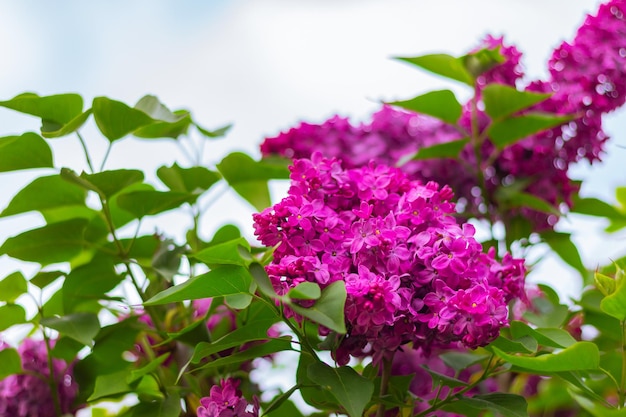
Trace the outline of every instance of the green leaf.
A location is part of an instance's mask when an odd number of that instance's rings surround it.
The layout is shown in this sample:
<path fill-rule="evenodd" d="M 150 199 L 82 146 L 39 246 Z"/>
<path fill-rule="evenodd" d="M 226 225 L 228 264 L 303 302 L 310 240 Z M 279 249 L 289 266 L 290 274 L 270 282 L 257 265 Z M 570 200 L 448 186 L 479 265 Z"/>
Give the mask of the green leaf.
<path fill-rule="evenodd" d="M 51 352 L 53 357 L 65 360 L 68 363 L 72 363 L 77 357 L 78 353 L 84 346 L 84 345 L 69 337 L 63 336 L 57 339 Z"/>
<path fill-rule="evenodd" d="M 437 144 L 421 148 L 417 152 L 401 157 L 397 164 L 399 167 L 412 160 L 423 160 L 428 159 L 451 158 L 455 159 L 469 141 L 468 137 L 458 140 Z"/>
<path fill-rule="evenodd" d="M 159 243 L 159 245 L 151 260 L 151 267 L 161 276 L 169 282 L 179 273 L 182 256 L 188 251 L 186 245 L 179 246 L 171 239 L 165 239 Z"/>
<path fill-rule="evenodd" d="M 231 128 L 232 128 L 232 124 L 229 124 L 219 128 L 212 131 L 206 129 L 198 125 L 197 123 L 193 122 L 193 123 L 201 134 L 210 139 L 220 138 L 226 135 Z"/>
<path fill-rule="evenodd" d="M 64 314 L 62 299 L 62 289 L 59 289 L 53 293 L 44 304 L 42 307 L 40 317 L 48 317 L 60 316 Z M 37 315 L 34 320 L 36 320 L 39 318 Z"/>
<path fill-rule="evenodd" d="M 172 191 L 191 193 L 198 194 L 204 192 L 221 179 L 221 175 L 217 172 L 211 171 L 203 167 L 182 168 L 176 163 L 170 167 L 160 167 L 157 171 L 157 175 L 162 182 Z"/>
<path fill-rule="evenodd" d="M 78 363 L 87 369 L 87 372 L 99 374 L 104 374 L 127 369 L 129 364 L 124 356 L 124 352 L 133 350 L 141 329 L 137 322 L 138 316 L 132 316 L 126 319 L 108 326 L 103 327 L 95 338 L 95 344 L 90 355 Z"/>
<path fill-rule="evenodd" d="M 611 219 L 611 220 L 610 224 L 606 227 L 605 231 L 608 233 L 613 233 L 623 229 L 626 227 L 626 219 Z"/>
<path fill-rule="evenodd" d="M 251 278 L 246 268 L 234 265 L 224 265 L 216 268 L 204 274 L 194 277 L 183 283 L 167 289 L 161 292 L 143 304 L 145 305 L 156 305 L 195 299 L 216 297 L 249 292 Z"/>
<path fill-rule="evenodd" d="M 295 300 L 318 300 L 321 296 L 321 291 L 319 285 L 315 283 L 306 281 L 299 284 L 295 287 L 290 289 L 287 295 L 290 299 Z"/>
<path fill-rule="evenodd" d="M 188 129 L 192 122 L 190 115 L 185 111 L 180 112 L 174 112 L 175 115 L 182 116 L 180 119 L 174 122 L 162 122 L 158 121 L 140 128 L 134 131 L 133 135 L 140 138 L 150 139 L 163 138 L 171 138 L 175 139 L 182 135 L 187 134 Z"/>
<path fill-rule="evenodd" d="M 617 187 L 615 193 L 617 202 L 621 205 L 622 208 L 626 209 L 626 186 L 621 186 L 623 187 Z"/>
<path fill-rule="evenodd" d="M 626 187 L 617 187 L 615 192 L 617 201 L 620 205 L 623 210 L 626 210 Z"/>
<path fill-rule="evenodd" d="M 246 343 L 254 341 L 262 341 L 268 339 L 267 331 L 272 325 L 276 323 L 277 318 L 266 318 L 258 320 L 253 320 L 241 327 L 239 327 L 216 340 L 212 342 L 203 342 L 196 345 L 191 361 L 193 363 L 200 363 L 205 358 L 216 353 L 239 346 L 243 346 Z"/>
<path fill-rule="evenodd" d="M 0 172 L 4 172 L 36 168 L 44 168 L 53 167 L 53 159 L 51 149 L 45 140 L 35 133 L 28 132 L 18 136 L 9 136 L 0 138 Z"/>
<path fill-rule="evenodd" d="M 56 138 L 68 135 L 75 132 L 82 127 L 92 113 L 92 109 L 88 109 L 88 110 L 76 116 L 65 124 L 62 125 L 48 124 L 45 126 L 47 130 L 44 130 L 44 126 L 42 126 L 42 136 L 46 138 Z"/>
<path fill-rule="evenodd" d="M 563 124 L 568 121 L 572 120 L 572 116 L 567 116 L 544 113 L 528 113 L 521 116 L 506 118 L 492 123 L 488 129 L 488 134 L 494 144 L 501 149 L 531 135 Z"/>
<path fill-rule="evenodd" d="M 141 190 L 125 192 L 117 196 L 117 203 L 119 207 L 134 215 L 135 217 L 140 219 L 146 216 L 158 214 L 162 212 L 177 208 L 183 204 L 193 202 L 197 196 L 191 194 L 171 191 Z"/>
<path fill-rule="evenodd" d="M 110 209 L 112 222 L 116 229 L 121 229 L 121 227 L 138 219 L 135 215 L 120 207 L 118 203 L 118 198 L 122 193 L 120 192 L 107 201 Z M 151 185 L 144 183 L 136 183 L 124 188 L 123 193 L 125 193 L 137 191 L 153 191 L 154 189 Z"/>
<path fill-rule="evenodd" d="M 0 351 L 0 381 L 6 377 L 14 374 L 18 374 L 22 372 L 21 358 L 19 354 L 16 349 L 10 348 L 5 348 Z"/>
<path fill-rule="evenodd" d="M 65 273 L 61 271 L 40 271 L 30 279 L 31 283 L 41 289 L 45 288 L 45 287 L 53 282 L 58 278 L 65 275 Z"/>
<path fill-rule="evenodd" d="M 86 192 L 75 185 L 67 182 L 59 175 L 51 175 L 53 176 L 40 177 L 35 179 L 16 194 L 5 209 L 0 213 L 0 217 L 5 217 L 30 211 L 36 210 L 40 211 L 52 208 L 72 206 L 85 206 Z"/>
<path fill-rule="evenodd" d="M 174 395 L 168 395 L 165 399 L 157 401 L 141 402 L 132 408 L 129 416 L 125 413 L 122 417 L 177 417 L 181 415 L 180 398 Z"/>
<path fill-rule="evenodd" d="M 331 394 L 328 389 L 319 385 L 311 380 L 308 375 L 308 368 L 314 364 L 319 362 L 319 359 L 312 357 L 308 352 L 302 352 L 299 356 L 298 366 L 296 374 L 297 382 L 301 387 L 300 392 L 305 402 L 310 405 L 319 409 L 337 411 L 339 405 L 334 395 Z"/>
<path fill-rule="evenodd" d="M 617 285 L 616 280 L 613 278 L 603 274 L 596 271 L 594 274 L 594 283 L 597 289 L 605 296 L 612 294 L 616 291 Z"/>
<path fill-rule="evenodd" d="M 240 230 L 235 226 L 231 224 L 226 224 L 216 231 L 209 245 L 210 246 L 236 239 L 241 236 Z"/>
<path fill-rule="evenodd" d="M 142 171 L 137 170 L 119 169 L 99 172 L 94 174 L 81 173 L 80 178 L 88 182 L 89 184 L 88 189 L 95 191 L 107 200 L 125 188 L 133 184 L 143 181 L 144 175 Z"/>
<path fill-rule="evenodd" d="M 600 307 L 602 311 L 610 316 L 615 318 L 620 321 L 626 321 L 626 277 L 621 276 L 615 280 L 615 288 L 613 292 L 603 298 L 600 303 Z"/>
<path fill-rule="evenodd" d="M 551 231 L 541 233 L 541 237 L 560 258 L 580 273 L 583 278 L 589 273 L 583 264 L 577 248 L 572 242 L 570 238 L 570 234 Z"/>
<path fill-rule="evenodd" d="M 112 100 L 105 97 L 96 97 L 93 101 L 92 107 L 95 121 L 102 134 L 111 142 L 122 138 L 141 127 L 145 126 L 154 122 L 152 118 L 144 112 L 140 110 L 132 108 L 121 102 Z"/>
<path fill-rule="evenodd" d="M 262 415 L 269 417 L 304 417 L 302 413 L 293 402 L 288 399 L 294 392 L 300 388 L 300 386 L 296 384 L 287 391 L 276 396 L 272 400 L 267 406 L 263 406 L 264 414 Z"/>
<path fill-rule="evenodd" d="M 460 387 L 464 387 L 468 385 L 468 383 L 452 377 L 443 374 L 430 369 L 427 365 L 422 365 L 422 368 L 431 375 L 433 382 L 433 387 L 440 385 L 446 386 L 451 388 Z"/>
<path fill-rule="evenodd" d="M 0 306 L 0 331 L 4 331 L 14 325 L 26 323 L 26 313 L 23 307 L 19 305 L 13 304 L 9 304 Z"/>
<path fill-rule="evenodd" d="M 501 358 L 515 366 L 525 371 L 529 371 L 541 374 L 559 372 L 589 370 L 598 370 L 600 357 L 598 348 L 594 343 L 585 341 L 576 343 L 557 353 L 545 354 L 533 357 L 529 356 L 519 356 L 506 353 L 493 346 L 493 351 Z"/>
<path fill-rule="evenodd" d="M 345 366 L 337 368 L 333 368 L 321 362 L 314 362 L 308 368 L 308 376 L 313 382 L 326 389 L 335 397 L 350 417 L 361 417 L 366 406 L 370 400 L 374 390 L 374 386 L 373 382 L 363 377 L 357 373 L 350 367 Z"/>
<path fill-rule="evenodd" d="M 459 58 L 470 75 L 476 78 L 493 68 L 499 64 L 504 62 L 505 60 L 504 56 L 500 53 L 500 48 L 499 46 L 495 48 L 484 48 L 480 50 L 472 52 Z"/>
<path fill-rule="evenodd" d="M 615 408 L 608 408 L 597 401 L 593 401 L 582 395 L 578 394 L 572 390 L 570 390 L 570 395 L 577 401 L 579 405 L 593 417 L 626 417 L 626 408 L 619 409 Z"/>
<path fill-rule="evenodd" d="M 115 288 L 124 278 L 115 272 L 113 259 L 105 256 L 96 256 L 91 262 L 73 269 L 67 276 L 63 284 L 63 304 L 66 312 L 74 312 L 78 306 L 85 302 L 103 299 L 105 294 Z"/>
<path fill-rule="evenodd" d="M 236 152 L 228 155 L 216 166 L 230 186 L 242 197 L 260 211 L 267 207 L 271 204 L 267 181 L 271 179 L 289 179 L 289 171 L 286 165 L 267 161 L 255 161 L 249 156 L 243 153 Z"/>
<path fill-rule="evenodd" d="M 0 106 L 15 110 L 19 112 L 36 116 L 41 118 L 44 124 L 61 126 L 67 123 L 82 112 L 83 103 L 82 96 L 75 94 L 64 94 L 41 97 L 33 93 L 23 93 L 7 101 L 0 101 Z"/>
<path fill-rule="evenodd" d="M 44 326 L 58 331 L 58 332 L 75 340 L 87 346 L 91 346 L 93 340 L 100 330 L 100 324 L 96 315 L 91 313 L 76 313 L 58 317 L 50 317 L 42 319 L 40 323 Z"/>
<path fill-rule="evenodd" d="M 547 94 L 524 91 L 520 91 L 513 87 L 506 85 L 493 83 L 486 86 L 482 91 L 483 101 L 485 105 L 485 112 L 494 120 L 509 116 L 521 110 L 526 109 L 549 98 L 552 94 Z"/>
<path fill-rule="evenodd" d="M 206 364 L 195 369 L 212 369 L 230 365 L 238 364 L 252 360 L 261 357 L 267 356 L 277 352 L 291 350 L 293 350 L 290 336 L 286 336 L 277 339 L 273 339 L 263 343 L 257 344 L 235 353 L 210 361 Z"/>
<path fill-rule="evenodd" d="M 166 345 L 174 341 L 179 341 L 188 345 L 195 346 L 201 343 L 209 342 L 210 338 L 209 332 L 205 320 L 197 320 L 186 326 L 181 330 L 177 332 L 167 332 L 167 338 L 160 343 L 160 345 Z M 226 321 L 230 322 L 229 318 L 220 321 Z"/>
<path fill-rule="evenodd" d="M 511 340 L 501 335 L 497 339 L 490 343 L 486 348 L 486 349 L 491 351 L 494 347 L 499 349 L 505 352 L 512 353 L 532 353 L 536 352 L 538 348 L 538 344 L 536 340 L 529 335 L 525 335 L 520 337 L 515 340 Z"/>
<path fill-rule="evenodd" d="M 179 120 L 185 116 L 178 116 L 173 113 L 164 105 L 159 101 L 157 97 L 150 95 L 146 95 L 139 100 L 134 107 L 135 109 L 140 110 L 151 117 L 153 119 L 171 123 L 175 122 Z"/>
<path fill-rule="evenodd" d="M 620 206 L 618 209 L 621 213 L 626 213 L 626 187 L 618 187 L 616 190 L 616 199 Z M 610 225 L 606 229 L 607 232 L 612 233 L 622 229 L 626 226 L 626 219 L 620 218 L 612 218 Z M 626 216 L 626 214 L 623 215 Z"/>
<path fill-rule="evenodd" d="M 151 373 L 156 370 L 170 357 L 170 353 L 168 352 L 152 360 L 146 365 L 138 369 L 131 371 L 129 375 L 126 376 L 126 383 L 131 384 L 139 380 L 146 375 Z"/>
<path fill-rule="evenodd" d="M 162 138 L 164 137 L 175 138 L 187 132 L 189 126 L 192 122 L 189 112 L 184 110 L 172 112 L 154 96 L 148 95 L 141 98 L 134 108 L 143 111 L 156 121 L 138 129 L 133 132 L 133 136 L 144 138 Z"/>
<path fill-rule="evenodd" d="M 102 375 L 98 375 L 95 381 L 95 387 L 93 392 L 87 400 L 92 401 L 108 397 L 116 397 L 131 391 L 132 389 L 126 381 L 128 371 L 125 370 Z"/>
<path fill-rule="evenodd" d="M 190 257 L 211 266 L 214 265 L 227 265 L 225 264 L 246 266 L 249 262 L 241 257 L 237 249 L 239 245 L 242 246 L 249 250 L 251 245 L 242 237 L 225 242 L 210 246 Z"/>
<path fill-rule="evenodd" d="M 416 57 L 396 57 L 400 60 L 417 66 L 438 75 L 464 83 L 470 86 L 474 86 L 474 79 L 469 72 L 461 59 L 445 54 L 432 54 Z"/>
<path fill-rule="evenodd" d="M 21 295 L 27 292 L 27 282 L 21 272 L 17 271 L 5 277 L 0 283 L 0 301 L 12 303 Z"/>
<path fill-rule="evenodd" d="M 390 102 L 389 104 L 400 107 L 407 110 L 427 115 L 434 117 L 450 124 L 455 124 L 461 116 L 462 111 L 462 107 L 456 98 L 453 92 L 449 90 L 438 90 L 429 92 L 409 100 Z"/>
<path fill-rule="evenodd" d="M 542 298 L 539 298 L 532 300 L 533 308 L 539 311 L 536 313 L 529 310 L 524 313 L 522 318 L 532 324 L 543 328 L 558 327 L 562 325 L 569 315 L 569 309 L 567 306 L 559 304 L 554 304 L 547 300 Z"/>
<path fill-rule="evenodd" d="M 555 328 L 541 328 L 533 329 L 525 323 L 513 320 L 510 324 L 511 333 L 514 338 L 520 338 L 524 336 L 532 336 L 540 345 L 555 348 L 566 348 L 577 342 L 567 331 Z"/>
<path fill-rule="evenodd" d="M 493 393 L 484 395 L 476 395 L 472 397 L 457 397 L 456 401 L 442 407 L 444 410 L 465 415 L 483 415 L 486 410 L 492 411 L 498 415 L 505 417 L 528 417 L 526 400 L 521 396 L 513 394 L 501 393 Z"/>
<path fill-rule="evenodd" d="M 26 261 L 37 262 L 43 265 L 60 262 L 67 262 L 80 253 L 86 243 L 83 237 L 83 232 L 88 222 L 86 219 L 75 219 L 57 223 L 53 223 L 40 228 L 28 231 L 14 237 L 8 238 L 0 248 L 0 254 L 6 254 L 14 258 Z"/>
<path fill-rule="evenodd" d="M 234 295 L 225 296 L 224 301 L 227 305 L 229 307 L 233 309 L 242 310 L 248 308 L 252 301 L 254 297 L 250 294 L 232 294 Z"/>
<path fill-rule="evenodd" d="M 322 290 L 320 297 L 313 306 L 306 308 L 293 303 L 289 304 L 291 309 L 298 314 L 326 327 L 329 329 L 341 334 L 345 334 L 346 332 L 344 313 L 344 307 L 347 295 L 344 281 L 336 281 L 331 284 Z"/>
<path fill-rule="evenodd" d="M 451 351 L 449 352 L 445 352 L 439 355 L 440 359 L 448 366 L 456 371 L 460 371 L 465 369 L 490 357 L 489 355 L 472 353 L 459 351 Z"/>
<path fill-rule="evenodd" d="M 596 198 L 581 198 L 575 195 L 574 200 L 574 204 L 571 210 L 573 212 L 592 216 L 603 217 L 610 219 L 626 220 L 626 215 L 611 205 L 603 201 Z"/>
<path fill-rule="evenodd" d="M 275 290 L 264 267 L 258 263 L 252 263 L 249 267 L 249 271 L 260 291 L 264 294 L 270 297 L 275 298 L 277 297 Z"/>
<path fill-rule="evenodd" d="M 499 187 L 495 193 L 495 198 L 503 207 L 506 210 L 513 207 L 523 207 L 550 214 L 560 216 L 561 214 L 558 209 L 548 202 L 532 194 L 516 190 L 516 187 Z"/>

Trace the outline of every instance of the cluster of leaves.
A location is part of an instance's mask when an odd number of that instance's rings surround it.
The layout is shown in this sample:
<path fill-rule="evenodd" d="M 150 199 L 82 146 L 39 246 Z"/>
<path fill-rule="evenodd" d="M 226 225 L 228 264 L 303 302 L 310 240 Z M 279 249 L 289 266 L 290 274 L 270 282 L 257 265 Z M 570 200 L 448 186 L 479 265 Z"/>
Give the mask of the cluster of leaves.
<path fill-rule="evenodd" d="M 229 356 L 224 364 L 214 361 L 206 365 L 206 357 L 259 337 L 279 317 L 259 303 L 246 309 L 245 319 L 237 317 L 239 333 L 206 349 L 206 344 L 229 329 L 208 329 L 189 303 L 169 301 L 167 306 L 152 306 L 167 298 L 162 291 L 182 279 L 194 293 L 177 301 L 195 298 L 216 297 L 208 316 L 230 295 L 250 294 L 229 299 L 229 305 L 242 309 L 251 305 L 252 278 L 247 269 L 248 262 L 240 258 L 238 247 L 251 248 L 234 225 L 223 226 L 208 242 L 200 238 L 200 204 L 217 183 L 225 182 L 252 204 L 260 208 L 270 204 L 267 179 L 288 177 L 285 162 L 258 162 L 243 153 L 228 154 L 212 170 L 201 165 L 183 167 L 176 163 L 158 168 L 156 174 L 162 184 L 157 186 L 145 182 L 144 171 L 137 169 L 103 170 L 111 145 L 130 135 L 143 139 L 172 138 L 181 144 L 192 125 L 203 139 L 213 140 L 224 135 L 230 126 L 211 131 L 199 126 L 188 111 L 170 111 L 153 96 L 145 96 L 133 107 L 105 97 L 94 98 L 91 109 L 83 110 L 83 100 L 78 94 L 66 94 L 44 97 L 28 93 L 0 103 L 4 107 L 41 118 L 41 132 L 1 138 L 0 172 L 34 169 L 44 171 L 16 194 L 0 214 L 3 219 L 32 211 L 39 213 L 44 223 L 6 239 L 0 248 L 0 253 L 18 260 L 39 264 L 40 270 L 28 277 L 16 270 L 1 281 L 0 331 L 18 325 L 29 325 L 34 333 L 56 338 L 50 357 L 70 361 L 80 358 L 72 367 L 80 388 L 76 404 L 94 403 L 106 399 L 118 399 L 131 392 L 139 395 L 140 403 L 127 411 L 128 416 L 151 415 L 176 416 L 181 412 L 180 398 L 186 398 L 188 409 L 193 410 L 194 400 L 207 393 L 217 369 L 222 371 L 230 365 L 291 347 L 285 338 L 258 347 L 266 353 L 251 349 L 246 352 L 248 359 Z M 183 210 L 185 206 L 191 207 L 190 230 L 181 230 L 185 243 L 177 244 L 174 237 L 142 232 L 141 221 L 171 210 Z M 51 145 L 46 141 L 75 134 L 84 148 L 90 171 L 79 174 L 70 168 L 55 166 Z M 80 129 L 91 115 L 109 146 L 99 171 L 95 171 Z M 23 372 L 18 352 L 11 347 L 1 351 L 4 358 L 1 377 Z M 130 290 L 136 292 L 135 298 L 144 301 L 162 293 L 139 311 L 123 293 Z M 162 366 L 172 361 L 176 351 L 180 356 L 178 365 Z M 191 352 L 185 358 L 177 344 L 185 345 Z M 129 351 L 144 358 L 128 361 Z M 34 294 L 51 294 L 39 300 Z M 186 279 L 179 272 L 186 265 Z M 201 283 L 201 290 L 194 289 L 194 283 Z M 179 379 L 188 380 L 182 388 Z"/>

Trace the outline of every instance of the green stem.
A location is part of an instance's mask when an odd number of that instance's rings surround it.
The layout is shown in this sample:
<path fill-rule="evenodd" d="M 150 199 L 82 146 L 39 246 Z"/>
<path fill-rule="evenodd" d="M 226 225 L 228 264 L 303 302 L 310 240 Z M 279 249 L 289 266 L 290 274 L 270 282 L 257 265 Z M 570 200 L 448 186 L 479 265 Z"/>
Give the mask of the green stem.
<path fill-rule="evenodd" d="M 109 142 L 107 149 L 104 156 L 100 167 L 100 171 L 103 171 L 104 169 L 105 164 L 109 156 L 112 146 L 113 142 Z"/>
<path fill-rule="evenodd" d="M 107 225 L 118 250 L 118 256 L 122 259 L 126 269 L 127 274 L 131 279 L 131 281 L 143 303 L 147 300 L 146 296 L 139 283 L 132 271 L 131 262 L 127 257 L 128 253 L 117 236 L 114 224 L 113 223 L 109 205 L 106 199 L 100 196 L 100 200 L 107 224 Z M 151 319 L 155 328 L 159 331 L 163 331 L 163 327 L 152 307 L 145 307 L 147 312 Z"/>
<path fill-rule="evenodd" d="M 382 402 L 383 397 L 387 396 L 391 374 L 391 367 L 393 358 L 393 354 L 391 358 L 384 358 L 382 361 L 382 371 L 380 389 L 379 393 L 379 397 L 381 400 L 375 417 L 384 417 L 386 409 L 384 402 Z"/>
<path fill-rule="evenodd" d="M 230 188 L 226 182 L 225 181 L 220 184 L 223 184 L 222 189 L 214 192 L 215 195 L 208 201 L 204 204 L 204 206 L 199 210 L 204 213 L 208 212 L 208 208 L 215 203 L 220 200 L 220 199 Z"/>
<path fill-rule="evenodd" d="M 47 334 L 44 329 L 43 335 L 46 347 L 47 354 L 48 370 L 49 372 L 48 383 L 53 401 L 55 412 L 57 416 L 61 417 L 63 413 L 62 413 L 59 396 L 58 388 L 56 383 L 55 374 L 52 355 L 51 352 L 52 348 L 51 347 L 50 340 Z"/>
<path fill-rule="evenodd" d="M 142 301 L 143 305 L 147 300 L 146 296 L 138 281 L 134 275 L 130 266 L 130 261 L 125 261 L 124 264 L 126 268 L 127 275 L 131 278 L 131 281 Z M 150 317 L 156 330 L 160 332 L 164 332 L 163 326 L 157 316 L 153 307 L 149 306 L 144 306 L 145 310 Z"/>
<path fill-rule="evenodd" d="M 86 159 L 87 163 L 91 173 L 94 173 L 94 169 L 91 160 L 86 144 L 86 143 L 83 138 L 77 130 L 76 134 L 79 139 L 81 145 L 83 149 Z"/>
<path fill-rule="evenodd" d="M 177 141 L 178 146 L 181 151 L 191 164 L 194 164 L 195 160 L 192 153 L 189 152 L 183 144 L 184 143 L 180 140 Z M 197 153 L 197 152 L 194 148 L 193 150 L 196 155 Z M 193 143 L 191 146 L 193 147 Z"/>

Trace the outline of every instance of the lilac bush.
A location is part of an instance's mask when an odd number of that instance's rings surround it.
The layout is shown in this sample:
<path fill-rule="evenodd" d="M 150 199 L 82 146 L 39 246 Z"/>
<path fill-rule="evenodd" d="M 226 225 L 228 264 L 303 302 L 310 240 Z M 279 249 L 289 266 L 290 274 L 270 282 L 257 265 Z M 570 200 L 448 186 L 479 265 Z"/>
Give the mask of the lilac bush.
<path fill-rule="evenodd" d="M 625 104 L 626 1 L 611 0 L 586 20 L 573 41 L 557 47 L 550 61 L 547 80 L 525 81 L 520 51 L 500 37 L 487 36 L 469 54 L 459 57 L 437 54 L 401 60 L 472 87 L 473 97 L 462 105 L 450 90 L 433 91 L 409 100 L 388 103 L 361 125 L 337 116 L 319 125 L 305 123 L 261 144 L 262 152 L 290 157 L 256 159 L 235 151 L 208 169 L 203 162 L 204 143 L 186 136 L 191 128 L 204 141 L 224 135 L 229 127 L 210 131 L 199 126 L 187 110 L 170 111 L 155 96 L 144 96 L 134 107 L 105 97 L 95 97 L 89 109 L 77 93 L 45 97 L 25 92 L 0 105 L 41 119 L 41 132 L 0 138 L 0 172 L 46 169 L 12 198 L 0 219 L 36 211 L 42 220 L 0 244 L 0 254 L 41 266 L 33 275 L 15 271 L 0 280 L 0 332 L 21 324 L 45 341 L 23 340 L 17 350 L 0 343 L 0 417 L 57 417 L 88 413 L 109 417 L 108 402 L 124 402 L 117 417 L 187 417 L 282 416 L 305 417 L 294 394 L 316 409 L 310 416 L 470 416 L 621 415 L 626 407 L 626 284 L 626 256 L 590 273 L 568 234 L 550 230 L 567 209 L 604 218 L 612 231 L 626 228 L 626 186 L 617 190 L 617 205 L 578 195 L 579 184 L 569 177 L 572 163 L 600 161 L 607 140 L 601 116 Z M 190 168 L 179 161 L 156 169 L 157 186 L 139 169 L 104 169 L 113 144 L 127 136 L 146 139 L 171 138 L 190 152 Z M 527 265 L 518 255 L 538 243 L 544 243 L 581 273 L 584 291 L 564 304 L 548 285 L 525 288 Z M 205 237 L 202 216 L 214 214 L 209 208 L 223 194 L 215 185 L 222 184 L 256 208 L 252 225 L 260 245 L 251 244 L 238 227 L 228 224 Z M 48 139 L 77 134 L 89 169 L 81 173 L 55 165 Z M 285 351 L 294 385 L 284 386 L 265 376 L 261 358 L 280 359 Z M 79 130 L 91 118 L 108 143 L 98 166 Z M 176 238 L 144 227 L 171 209 L 189 215 L 188 221 L 177 222 Z M 268 180 L 290 180 L 285 198 L 272 205 Z M 492 226 L 492 236 L 481 243 L 475 226 Z"/>

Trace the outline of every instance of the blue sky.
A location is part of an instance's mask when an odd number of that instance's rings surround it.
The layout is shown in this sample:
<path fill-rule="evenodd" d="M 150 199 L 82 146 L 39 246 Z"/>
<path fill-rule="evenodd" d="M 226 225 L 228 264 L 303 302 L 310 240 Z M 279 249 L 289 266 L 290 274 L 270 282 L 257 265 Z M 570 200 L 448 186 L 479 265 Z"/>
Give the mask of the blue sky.
<path fill-rule="evenodd" d="M 571 39 L 586 13 L 595 11 L 598 0 L 417 1 L 409 0 L 218 0 L 190 2 L 154 0 L 90 2 L 74 0 L 61 3 L 30 0 L 14 1 L 0 0 L 0 50 L 3 58 L 0 67 L 0 100 L 28 90 L 44 95 L 75 91 L 85 96 L 88 107 L 90 99 L 101 94 L 133 104 L 144 94 L 155 94 L 170 108 L 189 108 L 200 122 L 210 128 L 232 122 L 235 126 L 228 138 L 208 148 L 206 163 L 214 163 L 234 148 L 255 154 L 263 138 L 295 125 L 299 120 L 321 121 L 336 113 L 362 120 L 377 108 L 379 100 L 407 98 L 430 89 L 446 87 L 465 97 L 469 91 L 389 59 L 397 55 L 414 56 L 437 51 L 460 55 L 473 47 L 484 34 L 503 35 L 525 53 L 524 63 L 531 78 L 543 76 L 550 51 L 562 41 Z M 585 193 L 610 198 L 616 185 L 626 185 L 620 166 L 624 151 L 616 145 L 625 143 L 626 112 L 607 117 L 607 129 L 614 138 L 604 165 L 591 169 L 576 169 L 577 175 L 589 179 L 584 188 Z M 126 165 L 150 169 L 182 157 L 170 141 L 157 142 L 147 160 L 143 142 L 127 138 L 114 147 L 109 168 Z M 584 257 L 589 266 L 606 262 L 606 255 L 622 249 L 612 241 L 610 251 L 599 244 L 606 240 L 593 224 L 570 222 L 562 227 L 577 230 L 576 241 L 587 242 Z M 233 218 L 246 225 L 251 211 L 233 195 L 214 208 L 207 230 Z M 79 170 L 85 167 L 76 139 L 66 138 L 53 142 L 57 162 Z M 37 121 L 0 108 L 0 133 L 6 135 L 39 128 Z M 16 191 L 30 180 L 28 175 L 11 174 L 0 179 L 3 206 Z M 0 239 L 27 227 L 28 217 L 1 220 Z M 86 130 L 88 145 L 94 153 L 103 152 L 105 143 L 92 131 Z M 566 283 L 570 271 L 563 269 Z"/>

